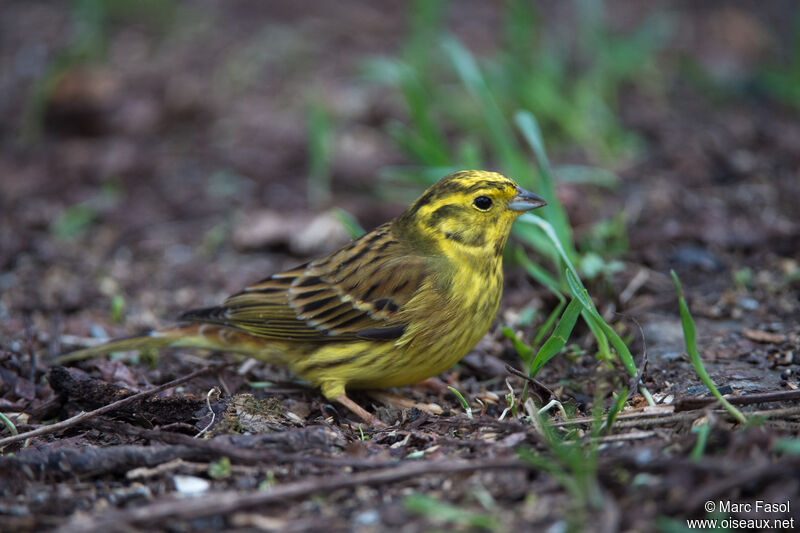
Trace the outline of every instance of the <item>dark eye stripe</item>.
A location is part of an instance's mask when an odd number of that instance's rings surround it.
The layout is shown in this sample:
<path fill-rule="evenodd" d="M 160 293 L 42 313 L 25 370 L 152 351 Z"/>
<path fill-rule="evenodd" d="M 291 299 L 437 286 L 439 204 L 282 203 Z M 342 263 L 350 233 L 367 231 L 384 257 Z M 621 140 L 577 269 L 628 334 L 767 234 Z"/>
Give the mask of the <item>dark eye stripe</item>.
<path fill-rule="evenodd" d="M 454 218 L 458 216 L 458 214 L 464 212 L 465 207 L 449 204 L 437 208 L 429 217 L 425 222 L 426 225 L 432 228 L 437 227 L 442 219 L 447 218 Z"/>
<path fill-rule="evenodd" d="M 420 197 L 412 208 L 412 213 L 418 211 L 422 206 L 430 204 L 439 199 L 455 193 L 473 193 L 485 190 L 498 190 L 502 191 L 509 187 L 513 187 L 511 183 L 500 182 L 485 180 L 474 182 L 463 183 L 455 180 L 440 182 L 424 195 Z"/>

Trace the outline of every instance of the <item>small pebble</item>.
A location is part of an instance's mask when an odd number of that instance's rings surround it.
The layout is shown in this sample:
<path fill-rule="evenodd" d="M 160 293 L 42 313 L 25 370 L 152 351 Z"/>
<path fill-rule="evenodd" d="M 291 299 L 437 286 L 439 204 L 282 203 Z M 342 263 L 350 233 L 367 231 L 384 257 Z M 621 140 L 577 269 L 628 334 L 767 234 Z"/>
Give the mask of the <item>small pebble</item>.
<path fill-rule="evenodd" d="M 546 533 L 566 533 L 568 530 L 568 526 L 567 521 L 561 520 L 554 523 L 546 529 Z"/>
<path fill-rule="evenodd" d="M 642 449 L 638 451 L 634 454 L 635 462 L 639 465 L 645 465 L 649 463 L 654 460 L 654 453 L 652 449 L 646 448 L 648 449 Z"/>
<path fill-rule="evenodd" d="M 763 362 L 763 358 L 755 353 L 752 353 L 747 356 L 745 360 L 747 363 L 754 364 L 759 364 Z"/>
<path fill-rule="evenodd" d="M 355 523 L 362 526 L 367 526 L 376 524 L 379 520 L 380 516 L 377 510 L 372 509 L 360 513 L 355 516 Z"/>
<path fill-rule="evenodd" d="M 694 268 L 708 272 L 721 271 L 724 267 L 723 262 L 708 249 L 698 246 L 687 245 L 681 247 L 674 251 L 670 257 L 670 261 L 675 264 L 682 267 Z"/>
<path fill-rule="evenodd" d="M 745 310 L 750 311 L 754 311 L 758 309 L 760 305 L 758 301 L 752 298 L 746 297 L 741 297 L 736 300 L 737 306 Z"/>
<path fill-rule="evenodd" d="M 185 496 L 196 496 L 208 491 L 211 485 L 209 481 L 195 476 L 179 475 L 175 475 L 173 479 L 176 491 Z"/>
<path fill-rule="evenodd" d="M 682 353 L 674 351 L 672 352 L 666 352 L 661 355 L 657 358 L 665 362 L 676 361 L 682 359 Z"/>
<path fill-rule="evenodd" d="M 109 337 L 107 333 L 103 327 L 98 324 L 92 324 L 90 328 L 90 333 L 91 337 L 101 339 L 108 339 Z"/>

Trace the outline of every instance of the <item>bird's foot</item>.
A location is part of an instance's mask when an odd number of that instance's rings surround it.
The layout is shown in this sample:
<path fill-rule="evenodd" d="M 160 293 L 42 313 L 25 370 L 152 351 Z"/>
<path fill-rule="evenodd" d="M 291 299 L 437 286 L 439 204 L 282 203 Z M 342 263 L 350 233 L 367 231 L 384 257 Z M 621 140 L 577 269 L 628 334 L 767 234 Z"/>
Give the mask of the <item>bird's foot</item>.
<path fill-rule="evenodd" d="M 337 402 L 348 408 L 352 412 L 373 428 L 378 429 L 385 429 L 389 427 L 376 417 L 367 411 L 354 401 L 344 394 L 342 394 L 336 397 Z"/>

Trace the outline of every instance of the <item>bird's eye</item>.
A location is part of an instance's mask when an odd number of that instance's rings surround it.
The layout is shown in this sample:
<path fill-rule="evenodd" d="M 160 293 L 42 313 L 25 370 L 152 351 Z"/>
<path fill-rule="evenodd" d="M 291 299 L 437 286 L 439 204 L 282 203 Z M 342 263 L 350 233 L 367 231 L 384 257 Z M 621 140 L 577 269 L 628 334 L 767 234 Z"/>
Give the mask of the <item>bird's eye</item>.
<path fill-rule="evenodd" d="M 492 200 L 485 196 L 480 196 L 474 199 L 473 204 L 480 210 L 485 211 L 489 209 L 492 205 Z"/>

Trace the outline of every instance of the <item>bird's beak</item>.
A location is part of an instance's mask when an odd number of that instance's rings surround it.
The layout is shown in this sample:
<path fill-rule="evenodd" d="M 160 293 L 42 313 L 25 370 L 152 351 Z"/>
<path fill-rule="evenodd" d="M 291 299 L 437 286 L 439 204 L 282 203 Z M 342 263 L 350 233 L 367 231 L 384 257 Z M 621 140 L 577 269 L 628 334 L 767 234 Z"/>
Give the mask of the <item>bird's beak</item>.
<path fill-rule="evenodd" d="M 520 188 L 517 188 L 517 194 L 508 205 L 508 209 L 516 211 L 525 212 L 547 205 L 546 201 L 540 197 L 530 192 Z"/>

